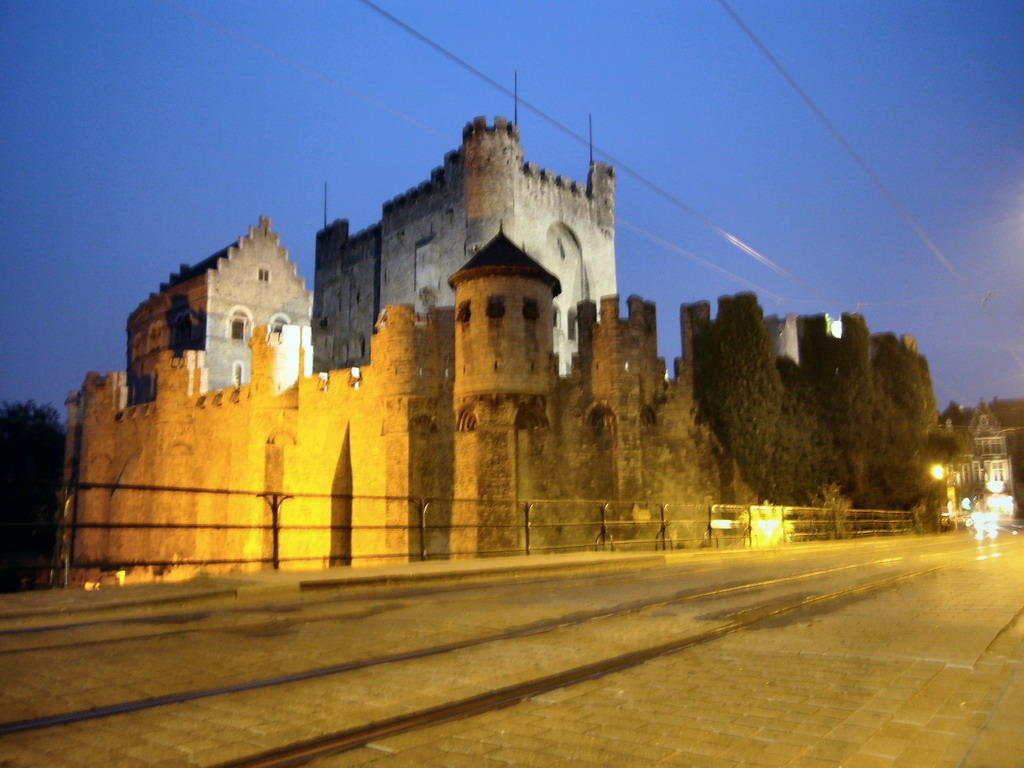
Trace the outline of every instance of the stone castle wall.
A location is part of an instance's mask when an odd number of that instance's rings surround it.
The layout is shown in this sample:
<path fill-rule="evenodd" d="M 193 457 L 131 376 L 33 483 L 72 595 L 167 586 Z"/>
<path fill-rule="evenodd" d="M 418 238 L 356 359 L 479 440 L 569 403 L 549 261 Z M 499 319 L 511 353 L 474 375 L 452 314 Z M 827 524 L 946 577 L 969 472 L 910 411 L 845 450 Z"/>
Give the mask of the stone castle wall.
<path fill-rule="evenodd" d="M 569 377 L 557 377 L 549 347 L 544 375 L 460 389 L 456 349 L 457 311 L 450 307 L 418 312 L 410 305 L 387 306 L 372 337 L 373 364 L 310 375 L 309 329 L 289 328 L 279 335 L 259 327 L 252 336 L 253 381 L 237 388 L 204 389 L 203 353 L 164 354 L 155 366 L 160 383 L 154 402 L 126 407 L 125 374 L 89 375 L 71 410 L 81 434 L 75 521 L 130 527 L 79 529 L 74 554 L 82 580 L 100 568 L 126 568 L 130 580 L 187 577 L 201 571 L 268 568 L 274 555 L 270 498 L 288 496 L 279 507 L 278 557 L 282 568 L 318 568 L 341 564 L 367 565 L 420 558 L 420 515 L 426 505 L 427 549 L 432 557 L 496 553 L 523 548 L 523 504 L 533 500 L 535 518 L 567 527 L 536 536 L 535 548 L 558 541 L 593 545 L 593 526 L 572 527 L 575 520 L 593 519 L 598 504 L 611 503 L 640 527 L 652 525 L 650 502 L 687 504 L 722 498 L 712 439 L 694 422 L 687 382 L 666 380 L 663 361 L 656 357 L 654 305 L 630 296 L 625 317 L 620 317 L 617 296 L 602 299 L 600 317 L 593 301 L 581 304 L 580 354 Z M 504 292 L 510 313 L 525 289 L 487 281 L 486 294 Z M 493 359 L 474 363 L 493 372 Z M 119 486 L 90 489 L 89 483 Z"/>

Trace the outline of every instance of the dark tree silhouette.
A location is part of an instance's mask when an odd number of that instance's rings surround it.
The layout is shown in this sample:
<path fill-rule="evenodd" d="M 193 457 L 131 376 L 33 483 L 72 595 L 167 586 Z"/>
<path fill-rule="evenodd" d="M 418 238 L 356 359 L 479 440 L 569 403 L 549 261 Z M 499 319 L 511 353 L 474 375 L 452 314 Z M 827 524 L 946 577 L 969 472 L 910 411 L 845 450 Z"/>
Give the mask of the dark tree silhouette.
<path fill-rule="evenodd" d="M 0 556 L 3 560 L 5 573 L 0 578 L 0 590 L 17 589 L 16 567 L 30 560 L 47 561 L 53 550 L 58 507 L 57 495 L 61 479 L 66 434 L 59 413 L 50 405 L 38 405 L 30 400 L 25 402 L 3 403 L 0 407 Z"/>

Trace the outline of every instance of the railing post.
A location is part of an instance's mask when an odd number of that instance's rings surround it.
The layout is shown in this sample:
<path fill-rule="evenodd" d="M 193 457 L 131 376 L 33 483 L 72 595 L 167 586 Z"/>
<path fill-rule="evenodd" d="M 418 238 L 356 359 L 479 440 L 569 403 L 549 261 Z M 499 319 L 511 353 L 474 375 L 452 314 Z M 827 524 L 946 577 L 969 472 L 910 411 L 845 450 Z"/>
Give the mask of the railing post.
<path fill-rule="evenodd" d="M 272 519 L 272 566 L 274 570 L 279 570 L 280 565 L 279 548 L 280 509 L 283 502 L 292 497 L 284 494 L 274 493 L 257 494 L 258 496 L 265 499 L 270 507 Z"/>
<path fill-rule="evenodd" d="M 420 541 L 420 557 L 421 561 L 426 561 L 428 557 L 427 533 L 426 516 L 430 501 L 428 500 L 418 499 L 419 517 Z"/>
<path fill-rule="evenodd" d="M 53 582 L 57 580 L 57 572 L 63 570 L 62 587 L 67 589 L 69 585 L 70 555 L 68 520 L 69 508 L 72 502 L 73 493 L 68 484 L 62 484 L 59 496 L 59 520 L 54 543 L 53 571 L 51 571 L 51 586 L 56 586 Z"/>
<path fill-rule="evenodd" d="M 531 511 L 534 503 L 529 502 L 524 502 L 524 527 L 525 553 L 528 557 L 531 553 Z"/>
<path fill-rule="evenodd" d="M 602 549 L 606 546 L 608 535 L 606 517 L 608 503 L 603 503 L 600 508 L 600 530 L 595 544 Z"/>

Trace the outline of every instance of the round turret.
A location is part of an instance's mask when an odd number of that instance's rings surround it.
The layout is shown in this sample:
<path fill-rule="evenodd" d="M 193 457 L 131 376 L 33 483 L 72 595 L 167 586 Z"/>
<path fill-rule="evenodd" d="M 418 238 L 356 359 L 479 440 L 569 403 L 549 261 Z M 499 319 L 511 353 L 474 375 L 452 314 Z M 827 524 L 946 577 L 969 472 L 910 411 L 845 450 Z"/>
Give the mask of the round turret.
<path fill-rule="evenodd" d="M 455 372 L 454 393 L 457 398 L 498 394 L 539 395 L 549 392 L 552 366 L 553 297 L 561 291 L 559 281 L 508 239 L 501 232 L 448 280 L 455 293 Z"/>

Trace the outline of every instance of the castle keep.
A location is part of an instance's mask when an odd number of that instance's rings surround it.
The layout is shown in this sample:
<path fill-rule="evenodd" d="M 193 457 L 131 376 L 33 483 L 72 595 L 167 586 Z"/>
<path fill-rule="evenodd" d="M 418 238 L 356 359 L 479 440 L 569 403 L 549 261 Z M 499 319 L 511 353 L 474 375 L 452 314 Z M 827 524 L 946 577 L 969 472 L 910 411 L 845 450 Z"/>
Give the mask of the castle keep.
<path fill-rule="evenodd" d="M 267 567 L 312 568 L 523 551 L 523 514 L 532 508 L 571 532 L 581 504 L 617 503 L 640 524 L 650 519 L 649 502 L 685 504 L 727 499 L 743 491 L 723 486 L 713 439 L 693 419 L 686 363 L 671 380 L 656 350 L 655 306 L 631 295 L 621 315 L 618 295 L 591 298 L 613 286 L 613 173 L 601 164 L 592 165 L 586 188 L 523 164 L 517 128 L 497 118 L 493 127 L 478 119 L 466 128 L 463 146 L 427 184 L 385 205 L 381 223 L 349 239 L 345 221 L 318 233 L 313 328 L 281 310 L 245 333 L 247 378 L 212 368 L 218 345 L 155 348 L 132 373 L 154 383 L 150 398 L 132 397 L 131 375 L 93 373 L 69 400 L 68 474 L 79 486 L 72 503 L 76 531 L 73 556 L 83 579 L 101 568 L 124 568 L 130 579 L 187 576 L 205 570 Z M 263 218 L 238 252 L 276 238 Z M 220 309 L 213 327 L 226 343 L 235 326 Z M 174 281 L 149 302 L 173 306 Z"/>
<path fill-rule="evenodd" d="M 614 173 L 605 163 L 591 163 L 585 185 L 525 162 L 518 127 L 497 116 L 491 126 L 481 117 L 464 126 L 462 147 L 445 155 L 444 165 L 433 170 L 428 181 L 383 204 L 381 221 L 350 236 L 347 221 L 338 220 L 317 234 L 314 311 L 314 352 L 317 371 L 370 362 L 370 339 L 380 310 L 391 304 L 411 304 L 417 312 L 453 304 L 453 291 L 446 280 L 500 230 L 559 280 L 562 289 L 553 306 L 552 338 L 561 373 L 567 374 L 576 348 L 576 303 L 616 293 L 614 250 Z"/>

